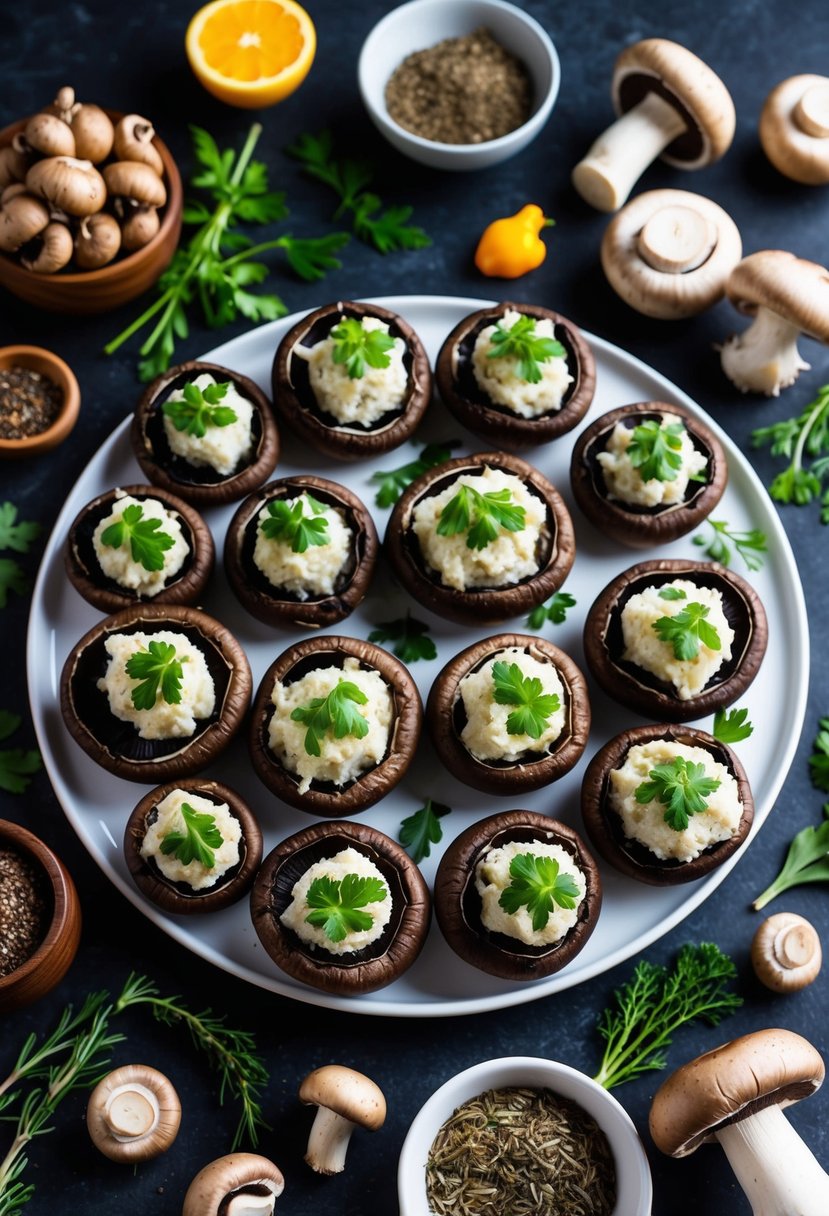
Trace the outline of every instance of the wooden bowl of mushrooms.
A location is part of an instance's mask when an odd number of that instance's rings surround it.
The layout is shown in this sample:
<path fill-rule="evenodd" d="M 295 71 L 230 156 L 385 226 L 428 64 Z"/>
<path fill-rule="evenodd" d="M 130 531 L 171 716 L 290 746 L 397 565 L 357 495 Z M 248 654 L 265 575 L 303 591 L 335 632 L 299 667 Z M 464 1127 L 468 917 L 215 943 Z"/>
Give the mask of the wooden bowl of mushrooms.
<path fill-rule="evenodd" d="M 148 289 L 160 276 L 175 252 L 181 229 L 183 193 L 179 171 L 167 147 L 157 137 L 150 121 L 137 114 L 123 114 L 76 101 L 74 91 L 67 86 L 39 113 L 0 130 L 0 284 L 22 300 L 49 311 L 87 314 L 115 309 Z"/>

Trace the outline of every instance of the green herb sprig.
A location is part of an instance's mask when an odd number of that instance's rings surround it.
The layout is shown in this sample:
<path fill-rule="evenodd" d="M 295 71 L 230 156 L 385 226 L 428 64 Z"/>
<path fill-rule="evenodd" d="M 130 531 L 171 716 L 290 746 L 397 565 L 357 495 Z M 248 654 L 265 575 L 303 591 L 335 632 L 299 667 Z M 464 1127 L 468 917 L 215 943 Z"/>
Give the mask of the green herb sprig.
<path fill-rule="evenodd" d="M 162 519 L 145 517 L 143 505 L 137 503 L 126 506 L 114 523 L 108 526 L 101 534 L 102 545 L 113 548 L 119 548 L 128 543 L 132 559 L 149 572 L 160 571 L 164 566 L 164 555 L 175 543 L 173 537 L 162 529 Z"/>
<path fill-rule="evenodd" d="M 377 369 L 383 369 L 389 367 L 391 360 L 389 352 L 394 349 L 395 340 L 392 335 L 380 329 L 366 329 L 358 319 L 353 317 L 344 317 L 331 331 L 330 335 L 333 341 L 333 360 L 335 364 L 344 365 L 349 379 L 361 379 L 365 374 L 367 366 Z"/>
<path fill-rule="evenodd" d="M 640 784 L 634 791 L 635 800 L 642 805 L 656 800 L 665 806 L 664 819 L 673 830 L 680 832 L 688 828 L 691 815 L 707 811 L 706 798 L 716 791 L 721 783 L 719 779 L 706 777 L 704 764 L 686 760 L 684 756 L 676 756 L 669 762 L 653 766 L 648 775 L 648 781 Z"/>
<path fill-rule="evenodd" d="M 164 835 L 161 844 L 161 852 L 165 855 L 174 855 L 185 866 L 196 861 L 207 869 L 213 869 L 215 865 L 215 850 L 221 848 L 224 841 L 213 814 L 196 811 L 190 804 L 183 802 L 179 808 L 184 830 L 171 830 Z"/>
<path fill-rule="evenodd" d="M 660 618 L 652 623 L 652 627 L 662 641 L 672 646 L 674 657 L 681 661 L 688 661 L 697 658 L 702 643 L 712 650 L 718 651 L 722 648 L 719 635 L 715 627 L 708 622 L 709 607 L 696 602 L 691 602 L 677 614 Z"/>
<path fill-rule="evenodd" d="M 429 626 L 407 614 L 406 617 L 380 623 L 368 634 L 368 641 L 382 645 L 388 642 L 393 642 L 393 653 L 405 663 L 409 664 L 421 660 L 434 660 L 437 656 L 437 649 L 435 643 L 429 634 Z"/>
<path fill-rule="evenodd" d="M 658 592 L 659 598 L 669 601 L 678 601 L 687 600 L 687 594 L 683 589 L 670 585 L 661 588 Z"/>
<path fill-rule="evenodd" d="M 527 618 L 527 626 L 539 631 L 548 621 L 554 624 L 562 624 L 566 619 L 568 610 L 576 605 L 576 600 L 571 594 L 564 592 L 556 592 L 551 599 L 545 603 L 534 608 Z"/>
<path fill-rule="evenodd" d="M 790 844 L 784 864 L 776 878 L 753 902 L 752 907 L 758 911 L 785 891 L 796 886 L 818 882 L 829 882 L 829 802 L 823 806 L 824 820 L 818 827 L 808 826 L 796 834 Z"/>
<path fill-rule="evenodd" d="M 451 813 L 451 808 L 428 797 L 423 807 L 401 821 L 399 839 L 401 844 L 409 853 L 413 860 L 417 863 L 430 856 L 432 844 L 437 844 L 442 840 L 443 832 L 440 819 Z"/>
<path fill-rule="evenodd" d="M 517 663 L 508 663 L 498 660 L 492 666 L 493 696 L 496 704 L 516 706 L 507 719 L 507 733 L 511 735 L 527 735 L 534 739 L 539 739 L 547 727 L 549 719 L 560 707 L 560 699 L 557 694 L 545 694 L 540 678 L 525 676 Z"/>
<path fill-rule="evenodd" d="M 436 530 L 438 535 L 450 537 L 466 532 L 466 548 L 481 550 L 497 538 L 501 531 L 519 532 L 525 529 L 526 512 L 523 507 L 514 503 L 509 488 L 482 493 L 462 483 L 457 492 L 440 512 Z"/>
<path fill-rule="evenodd" d="M 321 929 L 329 940 L 335 943 L 343 941 L 349 933 L 366 931 L 372 928 L 374 919 L 370 912 L 363 911 L 368 904 L 382 902 L 388 894 L 386 885 L 379 878 L 349 873 L 338 879 L 323 877 L 315 878 L 310 885 L 306 899 L 310 911 L 306 917 L 306 922 Z"/>
<path fill-rule="evenodd" d="M 187 661 L 187 656 L 177 659 L 175 645 L 161 641 L 149 641 L 147 650 L 137 651 L 126 662 L 126 671 L 130 678 L 140 681 L 131 691 L 131 700 L 137 711 L 154 709 L 160 688 L 162 699 L 169 704 L 179 704 L 181 700 L 181 687 L 183 676 L 182 664 Z"/>
<path fill-rule="evenodd" d="M 814 741 L 812 753 L 808 762 L 812 782 L 815 787 L 825 792 L 829 792 L 829 718 L 825 717 L 819 720 L 819 729 Z"/>
<path fill-rule="evenodd" d="M 819 389 L 816 397 L 799 415 L 753 431 L 751 437 L 754 448 L 770 444 L 771 455 L 788 457 L 789 465 L 774 478 L 769 489 L 772 499 L 783 504 L 806 505 L 818 500 L 821 508 L 820 519 L 823 525 L 829 524 L 829 384 Z"/>
<path fill-rule="evenodd" d="M 730 565 L 732 554 L 732 545 L 741 558 L 749 571 L 755 572 L 763 568 L 768 546 L 766 534 L 761 529 L 738 530 L 732 529 L 727 521 L 709 519 L 705 522 L 713 529 L 714 537 L 698 534 L 693 537 L 693 544 L 702 547 L 707 557 L 726 566 Z"/>
<path fill-rule="evenodd" d="M 267 516 L 260 523 L 262 534 L 268 539 L 289 544 L 293 552 L 302 553 L 312 546 L 322 547 L 330 544 L 329 522 L 326 516 L 326 506 L 305 491 L 292 505 L 281 499 L 272 499 L 267 504 Z M 310 509 L 305 513 L 306 506 Z"/>
<path fill-rule="evenodd" d="M 460 440 L 450 440 L 443 442 L 428 444 L 422 450 L 418 458 L 394 470 L 379 471 L 372 474 L 371 481 L 380 484 L 375 497 L 376 504 L 381 507 L 389 507 L 395 504 L 403 492 L 417 477 L 450 459 L 452 450 L 460 446 Z"/>
<path fill-rule="evenodd" d="M 723 743 L 730 744 L 742 741 L 751 736 L 754 728 L 752 723 L 748 720 L 748 709 L 736 709 L 729 711 L 721 708 L 716 711 L 713 726 L 712 733 L 716 739 Z"/>
<path fill-rule="evenodd" d="M 19 794 L 25 792 L 33 775 L 42 768 L 42 760 L 39 751 L 19 748 L 0 749 L 0 789 L 10 793 Z M 22 720 L 21 716 L 6 710 L 0 710 L 0 743 L 13 735 L 20 727 Z"/>
<path fill-rule="evenodd" d="M 526 906 L 532 918 L 532 928 L 537 933 L 545 928 L 556 906 L 569 910 L 575 908 L 580 891 L 571 875 L 561 873 L 559 861 L 548 856 L 527 853 L 515 855 L 510 862 L 509 871 L 511 880 L 510 885 L 503 890 L 499 898 L 499 905 L 510 915 L 515 915 L 522 906 Z"/>
<path fill-rule="evenodd" d="M 34 540 L 39 536 L 41 529 L 39 522 L 18 520 L 18 509 L 13 503 L 7 501 L 0 504 L 0 551 L 11 551 L 23 554 L 28 553 Z M 8 596 L 11 591 L 22 597 L 30 590 L 30 581 L 22 566 L 15 558 L 0 558 L 0 608 L 4 608 L 8 602 Z"/>
<path fill-rule="evenodd" d="M 633 434 L 626 452 L 633 467 L 637 469 L 643 481 L 657 480 L 663 482 L 675 481 L 682 463 L 681 448 L 685 429 L 682 423 L 664 424 L 652 419 L 633 427 Z"/>
<path fill-rule="evenodd" d="M 166 400 L 162 405 L 163 415 L 169 418 L 175 429 L 195 438 L 204 438 L 209 426 L 223 428 L 237 421 L 237 414 L 233 407 L 221 404 L 229 391 L 230 381 L 217 382 L 207 385 L 203 389 L 190 380 L 182 387 L 182 399 Z"/>
<path fill-rule="evenodd" d="M 354 706 L 368 704 L 368 697 L 357 685 L 341 678 L 326 696 L 313 698 L 308 705 L 295 708 L 291 714 L 291 719 L 300 722 L 306 726 L 304 745 L 307 754 L 320 757 L 321 740 L 329 731 L 337 740 L 347 736 L 362 738 L 368 733 L 369 727 L 368 721 Z"/>
<path fill-rule="evenodd" d="M 536 384 L 542 380 L 541 364 L 557 357 L 566 357 L 566 351 L 562 344 L 553 338 L 540 336 L 536 332 L 536 318 L 522 314 L 510 327 L 504 327 L 500 322 L 496 325 L 490 338 L 491 348 L 487 354 L 487 359 L 499 359 L 512 358 L 517 364 L 517 373 L 519 378 L 527 383 Z"/>

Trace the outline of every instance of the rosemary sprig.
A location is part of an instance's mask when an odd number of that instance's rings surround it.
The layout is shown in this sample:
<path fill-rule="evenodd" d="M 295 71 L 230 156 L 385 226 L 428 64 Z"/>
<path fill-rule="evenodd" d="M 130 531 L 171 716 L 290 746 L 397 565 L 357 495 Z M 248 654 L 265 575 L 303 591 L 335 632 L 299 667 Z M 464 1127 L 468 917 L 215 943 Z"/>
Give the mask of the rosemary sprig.
<path fill-rule="evenodd" d="M 76 1035 L 82 1026 L 91 1021 L 107 1001 L 108 994 L 104 992 L 89 994 L 77 1013 L 71 1004 L 63 1010 L 57 1025 L 41 1046 L 37 1048 L 37 1036 L 33 1033 L 28 1036 L 9 1075 L 0 1084 L 0 1111 L 6 1109 L 19 1094 L 10 1092 L 19 1082 L 47 1076 L 54 1056 L 71 1049 Z"/>

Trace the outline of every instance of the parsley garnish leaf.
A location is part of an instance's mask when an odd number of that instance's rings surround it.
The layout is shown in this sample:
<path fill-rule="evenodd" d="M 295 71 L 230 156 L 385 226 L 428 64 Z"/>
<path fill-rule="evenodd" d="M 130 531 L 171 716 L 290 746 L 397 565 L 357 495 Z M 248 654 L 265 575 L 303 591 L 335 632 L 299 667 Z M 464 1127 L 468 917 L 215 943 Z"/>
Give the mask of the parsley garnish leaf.
<path fill-rule="evenodd" d="M 809 826 L 797 833 L 791 843 L 783 867 L 775 879 L 753 903 L 753 908 L 758 911 L 783 892 L 794 886 L 816 882 L 829 882 L 829 802 L 823 806 L 824 820 L 818 827 Z"/>
<path fill-rule="evenodd" d="M 429 444 L 423 448 L 419 457 L 395 470 L 374 472 L 371 477 L 371 481 L 379 483 L 380 487 L 375 496 L 375 503 L 381 507 L 389 507 L 395 504 L 404 490 L 418 477 L 429 470 L 449 460 L 453 449 L 459 446 L 461 440 L 450 440 L 445 442 Z"/>
<path fill-rule="evenodd" d="M 470 486 L 461 484 L 456 494 L 440 511 L 436 530 L 439 535 L 450 537 L 467 531 L 466 548 L 481 550 L 497 538 L 500 530 L 515 532 L 523 531 L 525 527 L 525 509 L 512 501 L 511 491 L 507 488 L 482 494 Z"/>
<path fill-rule="evenodd" d="M 334 363 L 344 365 L 350 379 L 358 379 L 364 376 L 367 365 L 376 369 L 387 368 L 392 360 L 387 352 L 395 348 L 395 340 L 393 336 L 381 329 L 366 329 L 358 318 L 344 316 L 341 321 L 329 332 L 334 343 L 333 356 Z"/>
<path fill-rule="evenodd" d="M 693 543 L 704 548 L 704 553 L 712 560 L 726 566 L 730 564 L 732 544 L 750 572 L 760 570 L 763 566 L 767 549 L 767 536 L 759 529 L 739 531 L 731 529 L 727 521 L 716 521 L 709 518 L 707 522 L 715 532 L 712 538 L 700 533 L 693 537 Z"/>
<path fill-rule="evenodd" d="M 0 789 L 17 794 L 25 792 L 29 784 L 31 775 L 39 771 L 42 766 L 41 754 L 36 750 L 26 750 L 19 748 L 0 750 Z M 21 723 L 21 716 L 5 710 L 0 710 L 0 741 L 7 739 L 18 730 Z"/>
<path fill-rule="evenodd" d="M 368 641 L 380 644 L 393 641 L 393 653 L 405 663 L 410 663 L 420 660 L 434 660 L 437 656 L 437 649 L 433 640 L 429 635 L 429 626 L 408 615 L 406 617 L 380 623 L 369 633 Z"/>
<path fill-rule="evenodd" d="M 24 554 L 28 552 L 32 542 L 40 535 L 41 525 L 33 521 L 23 521 L 17 522 L 17 508 L 13 503 L 6 501 L 0 505 L 0 550 L 10 550 Z"/>
<path fill-rule="evenodd" d="M 233 408 L 221 404 L 229 389 L 229 381 L 213 383 L 201 388 L 194 382 L 189 382 L 184 385 L 181 400 L 166 400 L 162 405 L 162 413 L 169 418 L 176 429 L 196 438 L 203 438 L 209 426 L 224 427 L 236 421 L 238 416 Z"/>
<path fill-rule="evenodd" d="M 512 735 L 528 735 L 534 739 L 540 738 L 548 724 L 548 718 L 560 708 L 560 700 L 557 694 L 545 694 L 540 678 L 526 677 L 518 664 L 496 661 L 492 666 L 493 696 L 497 704 L 517 706 L 507 719 L 507 732 Z"/>
<path fill-rule="evenodd" d="M 125 507 L 119 518 L 101 533 L 101 542 L 108 547 L 119 548 L 129 540 L 131 557 L 148 571 L 161 571 L 164 565 L 164 553 L 175 545 L 172 535 L 160 530 L 163 522 L 157 518 L 145 518 L 142 504 L 132 504 Z"/>
<path fill-rule="evenodd" d="M 155 706 L 159 690 L 164 701 L 171 705 L 181 703 L 182 665 L 188 658 L 177 659 L 175 645 L 161 641 L 149 641 L 147 651 L 138 651 L 126 661 L 126 672 L 133 679 L 140 681 L 131 691 L 133 706 L 138 710 L 149 710 Z"/>
<path fill-rule="evenodd" d="M 369 725 L 365 717 L 354 706 L 368 704 L 368 697 L 357 685 L 341 678 L 326 696 L 313 698 L 308 705 L 295 708 L 291 714 L 291 719 L 302 723 L 307 727 L 304 743 L 306 753 L 317 757 L 321 755 L 320 738 L 330 731 L 337 740 L 348 735 L 361 739 L 368 733 Z"/>
<path fill-rule="evenodd" d="M 14 559 L 8 558 L 0 558 L 0 608 L 7 606 L 9 590 L 22 597 L 29 591 L 30 581 L 18 562 Z"/>
<path fill-rule="evenodd" d="M 816 398 L 797 416 L 766 427 L 755 429 L 752 433 L 752 443 L 755 448 L 770 443 L 772 456 L 782 455 L 789 459 L 789 465 L 773 479 L 769 492 L 774 500 L 784 504 L 806 505 L 817 500 L 821 506 L 821 523 L 829 525 L 829 385 L 824 385 L 818 391 Z M 811 457 L 811 464 L 803 463 Z"/>
<path fill-rule="evenodd" d="M 544 929 L 556 903 L 563 909 L 573 910 L 579 895 L 579 888 L 570 874 L 561 874 L 558 860 L 547 856 L 527 853 L 517 855 L 511 859 L 509 870 L 511 883 L 499 896 L 499 905 L 509 914 L 514 915 L 524 905 L 532 917 L 533 931 L 538 932 Z"/>
<path fill-rule="evenodd" d="M 718 779 L 706 777 L 704 764 L 688 761 L 682 756 L 676 756 L 672 761 L 657 765 L 649 771 L 649 780 L 639 785 L 634 792 L 636 800 L 640 805 L 659 800 L 665 807 L 664 820 L 675 831 L 684 831 L 688 826 L 691 815 L 707 810 L 706 798 L 718 789 L 721 783 Z"/>
<path fill-rule="evenodd" d="M 547 621 L 557 624 L 564 623 L 568 610 L 576 605 L 576 599 L 567 592 L 556 592 L 550 600 L 545 603 L 534 608 L 527 618 L 527 625 L 532 629 L 540 630 Z"/>
<path fill-rule="evenodd" d="M 371 914 L 362 910 L 367 904 L 383 902 L 387 895 L 387 889 L 383 881 L 375 877 L 347 874 L 340 880 L 324 877 L 316 878 L 311 882 L 306 900 L 310 910 L 305 922 L 322 929 L 329 940 L 335 943 L 343 941 L 349 933 L 370 930 L 374 919 Z"/>
<path fill-rule="evenodd" d="M 546 362 L 555 357 L 566 357 L 566 352 L 561 343 L 551 337 L 536 336 L 536 318 L 522 314 L 509 328 L 504 328 L 500 322 L 496 325 L 490 338 L 491 348 L 486 358 L 511 358 L 516 361 L 519 378 L 527 383 L 539 383 L 543 377 L 539 364 Z"/>
<path fill-rule="evenodd" d="M 728 744 L 741 741 L 749 737 L 753 732 L 753 724 L 747 720 L 748 714 L 748 709 L 736 709 L 729 711 L 721 708 L 716 711 L 712 733 L 719 741 Z"/>
<path fill-rule="evenodd" d="M 655 420 L 648 420 L 634 427 L 632 438 L 627 449 L 627 454 L 634 468 L 637 468 L 643 481 L 658 480 L 663 482 L 674 481 L 681 466 L 681 446 L 685 429 L 682 423 L 663 424 Z"/>
<path fill-rule="evenodd" d="M 291 505 L 283 499 L 272 499 L 267 506 L 268 515 L 260 524 L 263 535 L 269 540 L 284 541 L 290 545 L 293 552 L 303 553 L 311 546 L 324 546 L 330 544 L 329 524 L 325 514 L 326 507 L 306 492 Z M 310 508 L 309 515 L 304 513 L 306 504 Z"/>
<path fill-rule="evenodd" d="M 815 787 L 825 792 L 829 792 L 829 718 L 824 717 L 819 720 L 819 729 L 813 744 L 813 752 L 809 759 L 809 766 L 812 782 Z"/>
<path fill-rule="evenodd" d="M 424 806 L 400 823 L 399 841 L 417 864 L 431 854 L 431 844 L 437 844 L 442 840 L 443 832 L 439 819 L 452 812 L 450 807 L 427 798 Z"/>
<path fill-rule="evenodd" d="M 196 860 L 208 870 L 215 867 L 215 850 L 223 845 L 223 837 L 216 823 L 215 816 L 207 812 L 199 812 L 184 801 L 179 808 L 184 827 L 184 831 L 170 831 L 162 838 L 161 851 L 164 855 L 174 854 L 184 866 Z"/>
<path fill-rule="evenodd" d="M 687 599 L 687 595 L 684 590 L 669 585 L 664 587 L 658 592 L 659 598 L 670 601 L 677 601 Z"/>
<path fill-rule="evenodd" d="M 700 642 L 716 652 L 722 648 L 717 629 L 705 619 L 709 613 L 708 607 L 696 602 L 692 602 L 675 615 L 660 618 L 652 623 L 652 627 L 663 642 L 672 645 L 675 659 L 682 661 L 693 660 L 699 655 Z"/>

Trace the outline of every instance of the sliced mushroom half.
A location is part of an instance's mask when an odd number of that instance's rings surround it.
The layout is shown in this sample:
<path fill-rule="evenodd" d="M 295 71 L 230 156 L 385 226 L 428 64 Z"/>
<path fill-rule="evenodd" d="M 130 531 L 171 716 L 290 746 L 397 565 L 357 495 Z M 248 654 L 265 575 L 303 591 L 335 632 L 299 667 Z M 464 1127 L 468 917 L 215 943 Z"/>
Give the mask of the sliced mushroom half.
<path fill-rule="evenodd" d="M 191 1182 L 184 1197 L 182 1216 L 273 1216 L 277 1199 L 284 1191 L 284 1177 L 276 1165 L 268 1159 L 256 1154 L 235 1152 L 211 1162 L 200 1171 Z"/>

